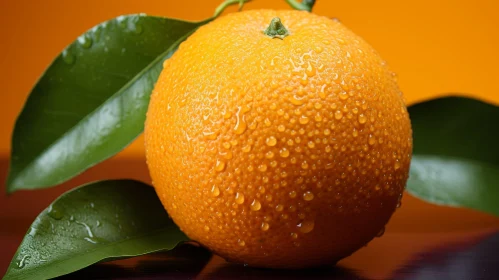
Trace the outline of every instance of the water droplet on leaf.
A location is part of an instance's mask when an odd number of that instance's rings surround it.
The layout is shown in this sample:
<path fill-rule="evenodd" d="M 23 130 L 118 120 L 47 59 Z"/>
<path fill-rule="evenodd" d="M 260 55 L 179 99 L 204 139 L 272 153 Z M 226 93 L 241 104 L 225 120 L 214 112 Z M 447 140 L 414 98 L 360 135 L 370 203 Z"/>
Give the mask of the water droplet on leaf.
<path fill-rule="evenodd" d="M 48 215 L 52 218 L 58 220 L 62 219 L 63 215 L 64 217 L 64 212 L 56 206 L 53 204 L 51 204 L 48 209 Z"/>
<path fill-rule="evenodd" d="M 75 57 L 70 50 L 67 49 L 63 51 L 62 56 L 63 60 L 66 64 L 70 65 L 74 64 L 76 58 Z"/>

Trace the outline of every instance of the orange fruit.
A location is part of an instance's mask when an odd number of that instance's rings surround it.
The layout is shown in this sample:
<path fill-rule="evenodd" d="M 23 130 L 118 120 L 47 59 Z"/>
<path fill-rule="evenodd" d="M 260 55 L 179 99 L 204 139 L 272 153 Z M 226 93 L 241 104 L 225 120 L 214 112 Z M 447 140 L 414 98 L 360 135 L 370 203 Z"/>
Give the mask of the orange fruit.
<path fill-rule="evenodd" d="M 177 52 L 167 61 L 152 94 L 145 127 L 146 153 L 153 184 L 163 204 L 174 221 L 189 237 L 229 260 L 260 267 L 295 268 L 333 263 L 360 248 L 381 232 L 398 204 L 407 181 L 412 149 L 412 132 L 404 100 L 393 74 L 372 47 L 337 21 L 302 11 L 257 10 L 236 13 L 220 18 L 200 28 L 182 44 Z M 284 38 L 271 38 L 263 32 L 277 16 L 290 33 L 274 28 L 269 31 Z M 271 27 L 279 28 L 279 21 L 274 21 Z"/>

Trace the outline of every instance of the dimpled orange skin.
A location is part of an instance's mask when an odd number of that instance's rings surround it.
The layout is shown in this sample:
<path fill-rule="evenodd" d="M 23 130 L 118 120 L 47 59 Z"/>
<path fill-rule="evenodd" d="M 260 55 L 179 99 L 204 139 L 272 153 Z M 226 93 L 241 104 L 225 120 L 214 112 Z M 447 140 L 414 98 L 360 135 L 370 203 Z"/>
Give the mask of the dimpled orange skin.
<path fill-rule="evenodd" d="M 147 115 L 145 134 L 147 160 L 154 186 L 163 204 L 175 222 L 187 235 L 226 259 L 259 267 L 284 268 L 299 268 L 334 263 L 356 251 L 381 232 L 398 204 L 407 180 L 412 150 L 412 133 L 408 113 L 394 75 L 373 48 L 337 21 L 302 11 L 257 10 L 230 14 L 204 26 L 194 33 L 165 64 L 154 90 Z M 266 36 L 263 32 L 275 16 L 280 18 L 291 34 L 282 40 Z"/>

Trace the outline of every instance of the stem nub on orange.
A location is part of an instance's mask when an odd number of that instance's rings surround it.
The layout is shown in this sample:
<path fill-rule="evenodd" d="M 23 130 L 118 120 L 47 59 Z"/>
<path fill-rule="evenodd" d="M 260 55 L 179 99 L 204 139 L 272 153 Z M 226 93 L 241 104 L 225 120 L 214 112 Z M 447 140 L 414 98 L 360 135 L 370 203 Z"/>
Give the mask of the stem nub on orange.
<path fill-rule="evenodd" d="M 337 21 L 302 11 L 283 11 L 259 10 L 230 14 L 203 26 L 182 44 L 177 52 L 167 61 L 154 90 L 147 115 L 145 132 L 147 160 L 154 186 L 163 204 L 175 222 L 188 236 L 229 260 L 260 267 L 295 268 L 333 263 L 359 249 L 382 231 L 399 202 L 407 180 L 412 150 L 412 131 L 404 100 L 394 75 L 373 48 Z M 273 20 L 274 30 L 267 30 L 269 23 Z"/>

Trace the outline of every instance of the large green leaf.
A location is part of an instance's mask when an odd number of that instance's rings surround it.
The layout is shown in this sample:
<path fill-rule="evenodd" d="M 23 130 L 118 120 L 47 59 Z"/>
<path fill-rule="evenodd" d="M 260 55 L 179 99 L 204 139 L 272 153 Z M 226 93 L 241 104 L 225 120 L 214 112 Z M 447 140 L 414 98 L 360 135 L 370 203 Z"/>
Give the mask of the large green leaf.
<path fill-rule="evenodd" d="M 101 261 L 140 255 L 161 250 L 169 250 L 173 248 L 180 242 L 189 240 L 169 218 L 152 187 L 139 182 L 127 180 L 97 182 L 74 189 L 62 195 L 36 218 L 15 255 L 9 267 L 4 279 L 43 279 L 55 277 L 69 273 Z"/>
<path fill-rule="evenodd" d="M 417 104 L 410 107 L 409 111 L 412 122 L 414 137 L 414 152 L 408 184 L 408 191 L 418 197 L 433 203 L 445 205 L 467 207 L 491 213 L 499 216 L 499 107 L 476 100 L 462 97 L 446 97 Z"/>
<path fill-rule="evenodd" d="M 180 42 L 205 22 L 198 23 L 141 15 L 132 15 L 119 17 L 96 26 L 81 36 L 56 58 L 34 87 L 17 121 L 13 135 L 10 171 L 6 188 L 10 192 L 21 189 L 34 189 L 56 185 L 80 173 L 86 169 L 120 151 L 142 132 L 150 93 L 161 70 L 163 61 L 171 56 Z"/>

